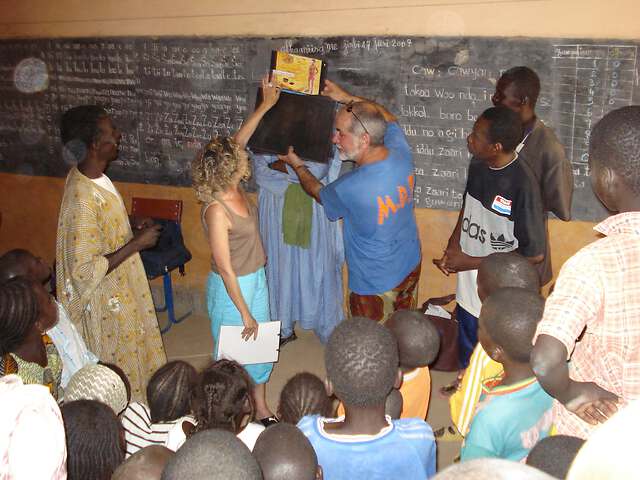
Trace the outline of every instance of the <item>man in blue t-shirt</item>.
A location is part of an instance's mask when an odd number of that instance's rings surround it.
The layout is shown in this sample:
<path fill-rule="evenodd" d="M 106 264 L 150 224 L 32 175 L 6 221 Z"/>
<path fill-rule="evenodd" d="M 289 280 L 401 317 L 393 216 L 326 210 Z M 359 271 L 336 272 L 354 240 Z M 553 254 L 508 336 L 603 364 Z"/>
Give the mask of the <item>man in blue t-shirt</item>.
<path fill-rule="evenodd" d="M 414 178 L 414 166 L 410 148 L 395 116 L 376 103 L 349 94 L 333 82 L 326 81 L 322 94 L 344 105 L 336 114 L 334 141 L 341 159 L 355 161 L 357 168 L 325 186 L 314 177 L 290 146 L 288 154 L 279 157 L 294 169 L 304 190 L 323 205 L 325 213 L 330 220 L 343 219 L 345 252 L 349 276 L 349 307 L 352 316 L 363 316 L 382 322 L 395 310 L 415 307 L 421 262 L 420 244 L 415 220 L 413 196 Z"/>

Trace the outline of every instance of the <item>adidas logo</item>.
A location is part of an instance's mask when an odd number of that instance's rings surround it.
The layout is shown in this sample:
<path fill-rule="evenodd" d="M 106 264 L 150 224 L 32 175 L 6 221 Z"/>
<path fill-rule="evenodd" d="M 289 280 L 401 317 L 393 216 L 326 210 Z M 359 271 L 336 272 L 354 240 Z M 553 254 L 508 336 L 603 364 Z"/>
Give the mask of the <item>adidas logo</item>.
<path fill-rule="evenodd" d="M 490 241 L 492 248 L 496 250 L 501 250 L 512 249 L 515 243 L 515 239 L 510 241 L 505 240 L 504 234 L 500 234 L 497 238 L 491 232 L 490 237 Z"/>

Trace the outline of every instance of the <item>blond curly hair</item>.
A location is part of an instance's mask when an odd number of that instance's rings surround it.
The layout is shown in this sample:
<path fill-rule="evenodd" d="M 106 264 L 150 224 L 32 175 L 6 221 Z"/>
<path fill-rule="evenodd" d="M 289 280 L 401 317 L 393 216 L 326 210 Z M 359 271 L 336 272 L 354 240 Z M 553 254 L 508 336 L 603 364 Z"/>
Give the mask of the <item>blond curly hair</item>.
<path fill-rule="evenodd" d="M 199 202 L 204 204 L 208 204 L 215 200 L 215 195 L 226 190 L 234 182 L 241 167 L 241 160 L 248 160 L 247 152 L 236 143 L 232 138 L 216 136 L 212 139 L 191 163 L 192 184 Z M 250 176 L 250 171 L 247 165 L 247 170 L 240 180 L 247 180 Z"/>

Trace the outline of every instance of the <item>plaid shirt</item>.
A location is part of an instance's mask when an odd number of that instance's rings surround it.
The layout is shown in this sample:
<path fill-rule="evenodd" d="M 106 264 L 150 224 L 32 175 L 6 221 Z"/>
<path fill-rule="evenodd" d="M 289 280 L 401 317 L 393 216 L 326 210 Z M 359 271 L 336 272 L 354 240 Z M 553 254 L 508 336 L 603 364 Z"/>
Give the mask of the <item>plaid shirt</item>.
<path fill-rule="evenodd" d="M 538 326 L 536 335 L 545 334 L 554 337 L 565 345 L 570 359 L 569 370 L 570 377 L 576 381 L 594 382 L 603 388 L 619 396 L 622 406 L 635 399 L 640 399 L 640 212 L 628 212 L 609 217 L 593 229 L 606 236 L 583 248 L 566 262 L 562 268 L 553 293 L 547 300 L 543 318 Z M 554 401 L 554 421 L 558 433 L 586 438 L 594 428 Z M 584 329 L 583 339 L 577 340 Z"/>

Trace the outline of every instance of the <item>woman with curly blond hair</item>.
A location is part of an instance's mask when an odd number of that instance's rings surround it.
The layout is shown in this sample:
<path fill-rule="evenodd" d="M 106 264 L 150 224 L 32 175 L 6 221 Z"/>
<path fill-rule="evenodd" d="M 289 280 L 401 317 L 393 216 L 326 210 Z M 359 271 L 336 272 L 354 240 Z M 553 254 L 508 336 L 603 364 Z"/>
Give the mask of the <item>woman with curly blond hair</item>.
<path fill-rule="evenodd" d="M 207 304 L 216 351 L 221 325 L 245 325 L 241 335 L 245 341 L 257 337 L 259 323 L 270 321 L 269 315 L 268 294 L 264 267 L 266 258 L 260 237 L 256 206 L 246 195 L 240 183 L 250 175 L 249 159 L 245 147 L 263 116 L 278 101 L 280 90 L 263 78 L 262 85 L 263 100 L 233 137 L 214 137 L 192 164 L 192 179 L 197 198 L 202 205 L 202 220 L 212 253 L 211 268 L 206 288 Z M 274 416 L 266 404 L 265 387 L 273 367 L 272 363 L 244 365 L 255 384 L 252 393 L 256 409 L 256 417 L 268 425 Z"/>

